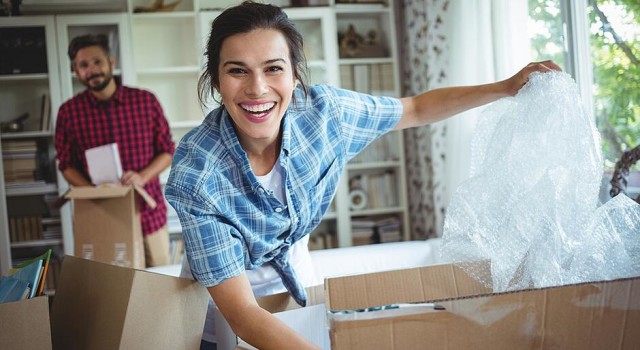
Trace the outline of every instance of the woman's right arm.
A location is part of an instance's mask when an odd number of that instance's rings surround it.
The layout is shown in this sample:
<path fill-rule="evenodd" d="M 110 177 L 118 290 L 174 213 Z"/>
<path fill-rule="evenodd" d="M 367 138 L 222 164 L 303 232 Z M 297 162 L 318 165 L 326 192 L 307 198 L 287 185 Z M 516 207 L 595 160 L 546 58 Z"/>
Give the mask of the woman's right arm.
<path fill-rule="evenodd" d="M 208 289 L 215 303 L 237 336 L 252 345 L 260 349 L 319 349 L 270 313 L 258 305 L 246 274 L 242 272 L 240 276 L 230 278 L 219 284 Z"/>

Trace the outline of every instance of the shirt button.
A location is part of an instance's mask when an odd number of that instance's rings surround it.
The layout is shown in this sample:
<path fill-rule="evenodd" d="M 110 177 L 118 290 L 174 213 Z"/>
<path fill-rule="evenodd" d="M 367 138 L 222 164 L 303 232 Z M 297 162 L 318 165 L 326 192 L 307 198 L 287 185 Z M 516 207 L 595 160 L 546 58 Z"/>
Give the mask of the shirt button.
<path fill-rule="evenodd" d="M 275 211 L 278 213 L 282 212 L 283 209 L 280 207 L 276 208 L 275 207 Z"/>

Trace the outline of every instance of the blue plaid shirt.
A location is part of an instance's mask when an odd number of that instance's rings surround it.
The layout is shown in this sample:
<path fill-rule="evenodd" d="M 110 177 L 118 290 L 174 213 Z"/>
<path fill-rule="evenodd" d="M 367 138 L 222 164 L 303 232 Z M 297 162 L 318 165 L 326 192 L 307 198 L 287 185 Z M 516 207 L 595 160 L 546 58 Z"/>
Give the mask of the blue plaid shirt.
<path fill-rule="evenodd" d="M 295 242 L 312 231 L 319 223 L 327 210 L 336 191 L 340 176 L 347 162 L 369 144 L 395 126 L 402 115 L 402 107 L 399 99 L 366 95 L 322 85 L 311 86 L 307 100 L 298 89 L 294 97 L 295 102 L 286 113 L 282 125 L 282 147 L 278 160 L 284 169 L 286 203 L 282 203 L 270 191 L 263 188 L 252 171 L 248 158 L 239 142 L 228 112 L 222 107 L 211 112 L 200 125 L 185 135 L 176 150 L 165 194 L 166 198 L 178 213 L 182 226 L 187 258 L 194 278 L 207 287 L 216 285 L 249 269 L 254 269 L 266 263 L 271 264 L 281 277 L 284 285 L 297 302 L 306 305 L 306 294 L 288 260 L 288 251 Z"/>

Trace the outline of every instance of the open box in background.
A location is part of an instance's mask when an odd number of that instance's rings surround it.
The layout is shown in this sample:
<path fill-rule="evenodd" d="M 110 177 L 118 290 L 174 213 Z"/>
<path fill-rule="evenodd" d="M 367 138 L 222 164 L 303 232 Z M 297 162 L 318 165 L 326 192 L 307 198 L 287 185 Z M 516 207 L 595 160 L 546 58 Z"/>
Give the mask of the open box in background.
<path fill-rule="evenodd" d="M 64 203 L 69 200 L 73 200 L 74 256 L 120 266 L 141 269 L 145 269 L 145 257 L 139 209 L 137 204 L 138 196 L 152 207 L 156 206 L 155 202 L 141 186 L 83 186 L 81 187 L 73 187 L 66 192 L 60 202 Z"/>

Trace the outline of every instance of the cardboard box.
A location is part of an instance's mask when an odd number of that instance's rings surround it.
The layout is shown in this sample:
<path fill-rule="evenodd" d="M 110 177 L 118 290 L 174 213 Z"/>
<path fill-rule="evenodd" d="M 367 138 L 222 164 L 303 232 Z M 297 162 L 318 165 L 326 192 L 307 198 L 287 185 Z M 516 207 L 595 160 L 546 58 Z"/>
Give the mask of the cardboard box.
<path fill-rule="evenodd" d="M 324 287 L 321 285 L 307 288 L 307 307 L 301 308 L 288 293 L 282 293 L 258 298 L 257 301 L 262 308 L 272 313 L 290 327 L 299 333 L 308 340 L 324 349 L 328 349 L 329 345 L 328 328 L 326 316 L 326 309 L 324 303 Z M 252 350 L 256 349 L 236 336 L 218 309 L 215 309 L 214 315 L 217 341 L 217 350 Z"/>
<path fill-rule="evenodd" d="M 207 290 L 199 283 L 188 279 L 175 277 L 102 263 L 66 255 L 64 258 L 51 313 L 52 344 L 54 349 L 138 349 L 199 349 L 209 297 Z"/>
<path fill-rule="evenodd" d="M 640 349 L 640 278 L 632 278 L 494 294 L 455 265 L 436 265 L 434 266 L 329 279 L 325 281 L 327 308 L 332 311 L 360 309 L 393 304 L 432 302 L 432 305 L 401 305 L 396 309 L 345 314 L 329 320 L 332 350 L 382 349 L 548 349 Z"/>
<path fill-rule="evenodd" d="M 51 350 L 52 347 L 48 297 L 44 296 L 17 302 L 0 304 L 0 349 L 7 350 L 21 350 L 25 349 L 42 350 Z"/>
<path fill-rule="evenodd" d="M 136 194 L 140 196 L 151 206 L 155 207 L 156 203 L 141 186 L 111 186 L 94 187 L 74 187 L 65 193 L 64 200 L 73 200 L 74 255 L 85 259 L 94 260 L 115 265 L 140 269 L 145 269 L 145 258 L 140 216 L 137 206 Z"/>

